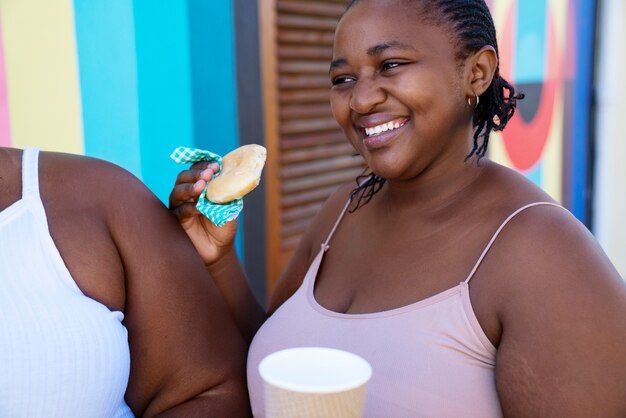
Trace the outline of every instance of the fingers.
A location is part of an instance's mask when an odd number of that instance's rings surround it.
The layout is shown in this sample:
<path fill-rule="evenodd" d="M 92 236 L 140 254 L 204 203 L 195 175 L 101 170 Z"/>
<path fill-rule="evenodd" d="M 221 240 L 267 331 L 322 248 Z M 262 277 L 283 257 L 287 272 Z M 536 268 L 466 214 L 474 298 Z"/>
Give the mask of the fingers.
<path fill-rule="evenodd" d="M 194 183 L 187 183 L 179 184 L 175 185 L 170 194 L 169 199 L 169 205 L 170 209 L 174 209 L 186 203 L 193 202 L 197 201 L 198 198 L 206 184 L 205 180 L 199 180 Z"/>
<path fill-rule="evenodd" d="M 200 162 L 193 165 L 189 169 L 181 171 L 176 178 L 175 184 L 169 196 L 169 207 L 174 210 L 185 203 L 196 202 L 207 182 L 211 180 L 214 175 L 219 169 L 219 165 L 215 163 Z"/>
<path fill-rule="evenodd" d="M 184 203 L 174 207 L 170 206 L 173 209 L 171 210 L 179 220 L 182 224 L 186 220 L 190 219 L 196 216 L 201 215 L 197 209 L 195 203 Z"/>
<path fill-rule="evenodd" d="M 205 181 L 209 181 L 218 170 L 219 172 L 219 165 L 215 163 L 200 162 L 193 165 L 188 169 L 180 172 L 177 177 L 175 184 L 194 183 L 201 179 Z"/>

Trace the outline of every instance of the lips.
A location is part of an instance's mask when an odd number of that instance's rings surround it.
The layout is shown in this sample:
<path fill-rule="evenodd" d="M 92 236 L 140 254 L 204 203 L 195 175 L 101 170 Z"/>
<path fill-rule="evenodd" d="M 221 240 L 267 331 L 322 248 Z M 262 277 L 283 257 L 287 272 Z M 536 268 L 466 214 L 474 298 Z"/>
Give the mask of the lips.
<path fill-rule="evenodd" d="M 359 125 L 365 134 L 366 137 L 372 137 L 380 134 L 386 132 L 401 128 L 409 120 L 406 118 L 393 118 L 395 119 L 379 120 L 373 120 L 375 119 L 360 121 Z"/>
<path fill-rule="evenodd" d="M 367 137 L 370 137 L 378 135 L 384 132 L 392 131 L 401 127 L 406 123 L 406 119 L 397 119 L 370 127 L 365 127 L 363 128 Z"/>
<path fill-rule="evenodd" d="M 367 148 L 374 149 L 383 147 L 392 142 L 396 138 L 398 133 L 409 121 L 407 117 L 389 119 L 391 118 L 375 118 L 371 117 L 371 119 L 359 121 L 360 129 L 363 135 L 363 143 Z"/>

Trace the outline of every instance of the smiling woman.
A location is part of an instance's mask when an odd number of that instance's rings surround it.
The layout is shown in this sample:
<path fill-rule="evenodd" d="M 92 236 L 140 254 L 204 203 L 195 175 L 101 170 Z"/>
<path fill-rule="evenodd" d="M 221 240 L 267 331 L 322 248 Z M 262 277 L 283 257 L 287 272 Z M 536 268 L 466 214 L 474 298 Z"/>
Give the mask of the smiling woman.
<path fill-rule="evenodd" d="M 224 230 L 198 236 L 208 222 L 193 211 L 193 203 L 208 177 L 196 168 L 181 173 L 170 198 L 195 246 L 214 257 L 203 260 L 220 288 L 252 341 L 248 358 L 248 383 L 254 415 L 264 416 L 263 386 L 257 367 L 266 355 L 290 347 L 321 346 L 351 351 L 368 360 L 374 371 L 367 390 L 365 417 L 394 416 L 625 416 L 626 394 L 622 384 L 626 379 L 626 286 L 587 229 L 545 192 L 516 172 L 488 160 L 485 155 L 491 130 L 504 130 L 521 96 L 499 74 L 499 53 L 493 21 L 484 0 L 361 0 L 352 2 L 336 27 L 330 71 L 332 112 L 350 144 L 366 161 L 369 171 L 359 185 L 346 184 L 329 198 L 304 236 L 272 294 L 268 318 L 254 335 L 261 322 L 232 247 L 214 244 L 231 240 Z"/>

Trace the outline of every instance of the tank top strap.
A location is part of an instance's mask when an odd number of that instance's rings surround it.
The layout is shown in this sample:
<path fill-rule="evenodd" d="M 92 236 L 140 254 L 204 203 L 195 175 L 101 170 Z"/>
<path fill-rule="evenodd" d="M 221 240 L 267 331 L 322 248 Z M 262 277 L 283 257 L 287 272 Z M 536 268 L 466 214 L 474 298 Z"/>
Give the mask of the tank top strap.
<path fill-rule="evenodd" d="M 22 197 L 26 199 L 30 199 L 34 198 L 39 199 L 39 184 L 38 165 L 39 149 L 27 148 L 23 150 L 22 163 Z"/>
<path fill-rule="evenodd" d="M 344 216 L 351 204 L 352 203 L 353 193 L 351 193 L 348 198 L 334 225 L 326 239 L 321 245 L 322 252 L 326 252 L 329 248 L 329 243 L 332 237 Z M 365 186 L 371 179 L 367 178 L 358 185 L 358 188 Z"/>
<path fill-rule="evenodd" d="M 500 233 L 507 224 L 517 215 L 521 212 L 529 208 L 542 205 L 553 206 L 558 207 L 564 209 L 561 205 L 549 202 L 536 202 L 534 203 L 528 204 L 518 209 L 508 216 L 502 223 L 496 231 L 486 246 L 483 251 L 464 283 L 469 283 L 472 278 L 495 241 Z"/>
<path fill-rule="evenodd" d="M 342 210 L 339 215 L 334 225 L 326 239 L 321 245 L 321 249 L 325 252 L 329 249 L 329 243 L 333 235 L 340 223 L 348 209 L 353 199 L 349 198 L 348 199 Z"/>

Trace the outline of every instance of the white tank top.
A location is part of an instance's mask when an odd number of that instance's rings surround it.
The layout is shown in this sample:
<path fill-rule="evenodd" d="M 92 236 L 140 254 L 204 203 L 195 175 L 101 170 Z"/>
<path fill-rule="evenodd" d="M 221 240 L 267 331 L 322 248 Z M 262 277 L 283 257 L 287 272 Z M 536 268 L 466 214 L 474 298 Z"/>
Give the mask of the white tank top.
<path fill-rule="evenodd" d="M 430 297 L 405 306 L 381 312 L 361 314 L 345 314 L 331 311 L 316 302 L 314 292 L 315 280 L 325 252 L 330 249 L 329 241 L 349 206 L 348 201 L 332 230 L 308 270 L 301 286 L 264 324 L 256 334 L 249 349 L 247 374 L 249 391 L 254 417 L 265 417 L 263 383 L 258 370 L 258 365 L 264 357 L 276 351 L 294 347 L 317 346 L 341 349 L 355 353 L 366 359 L 372 365 L 373 375 L 367 386 L 364 416 L 368 418 L 389 417 L 454 417 L 497 418 L 503 416 L 496 390 L 495 375 L 496 349 L 484 333 L 475 315 L 469 296 L 469 282 L 501 231 L 512 218 L 525 209 L 538 205 L 554 205 L 542 202 L 530 204 L 515 211 L 500 225 L 467 278 L 454 287 Z"/>
<path fill-rule="evenodd" d="M 84 295 L 78 287 L 64 263 L 49 233 L 46 215 L 39 193 L 38 170 L 38 150 L 26 149 L 23 154 L 22 179 L 23 197 L 0 213 L 0 417 L 133 417 L 124 399 L 129 377 L 130 359 L 127 331 L 122 323 L 123 313 L 118 311 L 112 312 L 104 305 Z"/>

